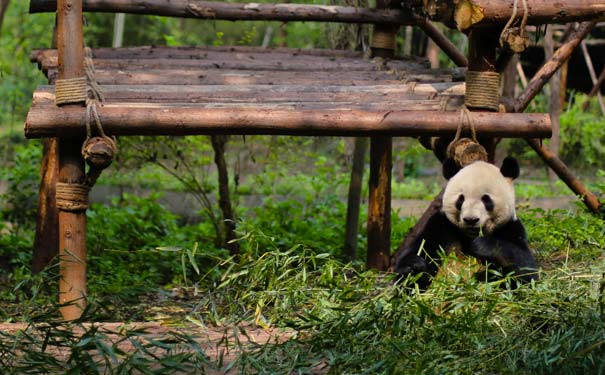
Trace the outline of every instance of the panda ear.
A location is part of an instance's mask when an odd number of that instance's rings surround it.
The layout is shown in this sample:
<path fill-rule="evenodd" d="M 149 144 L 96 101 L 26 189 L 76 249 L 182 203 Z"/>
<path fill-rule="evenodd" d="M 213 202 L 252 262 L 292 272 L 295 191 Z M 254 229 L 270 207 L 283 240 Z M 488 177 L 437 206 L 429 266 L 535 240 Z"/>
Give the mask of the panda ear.
<path fill-rule="evenodd" d="M 520 172 L 520 170 L 518 162 L 515 158 L 509 156 L 504 159 L 500 170 L 503 176 L 508 178 L 515 179 L 519 176 Z"/>
<path fill-rule="evenodd" d="M 452 177 L 461 169 L 459 165 L 455 162 L 455 160 L 451 158 L 448 158 L 444 160 L 443 165 L 443 170 L 442 172 L 444 177 L 448 180 Z"/>

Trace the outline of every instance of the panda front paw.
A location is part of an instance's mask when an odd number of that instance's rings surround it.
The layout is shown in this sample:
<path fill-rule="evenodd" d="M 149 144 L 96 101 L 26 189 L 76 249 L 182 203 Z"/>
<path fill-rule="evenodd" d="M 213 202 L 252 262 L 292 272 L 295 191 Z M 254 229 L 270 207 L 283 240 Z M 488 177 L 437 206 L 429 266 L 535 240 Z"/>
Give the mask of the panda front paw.
<path fill-rule="evenodd" d="M 407 277 L 426 272 L 427 270 L 427 261 L 423 258 L 414 254 L 415 255 L 408 255 L 397 260 L 395 271 L 398 275 L 398 282 L 399 282 L 407 278 Z"/>
<path fill-rule="evenodd" d="M 468 250 L 468 254 L 482 261 L 489 262 L 493 262 L 500 252 L 499 247 L 496 241 L 492 238 L 485 236 L 475 238 L 472 242 Z"/>

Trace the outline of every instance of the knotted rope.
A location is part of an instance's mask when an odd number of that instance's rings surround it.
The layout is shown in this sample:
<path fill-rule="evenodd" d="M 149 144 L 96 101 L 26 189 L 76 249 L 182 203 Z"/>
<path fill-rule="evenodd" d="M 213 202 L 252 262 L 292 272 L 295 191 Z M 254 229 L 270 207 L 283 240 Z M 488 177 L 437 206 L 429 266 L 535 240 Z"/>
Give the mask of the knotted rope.
<path fill-rule="evenodd" d="M 465 104 L 467 107 L 487 109 L 498 111 L 500 99 L 500 73 L 488 71 L 470 71 L 466 71 Z"/>
<path fill-rule="evenodd" d="M 115 138 L 108 137 L 105 133 L 96 107 L 104 98 L 101 88 L 95 78 L 95 71 L 90 48 L 85 47 L 85 66 L 84 89 L 86 108 L 86 137 L 81 150 L 82 156 L 89 166 L 84 183 L 68 183 L 58 182 L 56 188 L 56 204 L 58 209 L 65 211 L 79 211 L 88 209 L 88 194 L 103 170 L 110 165 L 117 150 L 117 146 Z M 92 122 L 94 123 L 98 136 L 93 136 Z"/>
<path fill-rule="evenodd" d="M 480 145 L 477 139 L 475 127 L 472 118 L 471 113 L 466 106 L 462 106 L 460 113 L 460 119 L 455 136 L 448 146 L 446 151 L 448 156 L 456 161 L 456 162 L 461 168 L 476 161 L 487 161 L 488 157 L 487 153 L 484 147 Z M 464 127 L 469 127 L 471 138 L 461 138 L 462 132 Z"/>

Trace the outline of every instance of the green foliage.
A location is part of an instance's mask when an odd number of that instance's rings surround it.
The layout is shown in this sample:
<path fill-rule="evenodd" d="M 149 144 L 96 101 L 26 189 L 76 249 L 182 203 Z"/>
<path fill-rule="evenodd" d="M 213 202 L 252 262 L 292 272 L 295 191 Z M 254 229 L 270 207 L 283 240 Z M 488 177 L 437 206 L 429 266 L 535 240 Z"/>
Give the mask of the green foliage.
<path fill-rule="evenodd" d="M 119 293 L 132 296 L 140 294 L 142 290 L 154 289 L 172 282 L 182 280 L 183 275 L 181 255 L 194 245 L 202 248 L 206 257 L 224 255 L 222 251 L 215 248 L 212 239 L 212 226 L 206 223 L 189 226 L 178 226 L 177 217 L 157 202 L 159 194 L 153 194 L 148 197 L 141 197 L 127 194 L 120 198 L 114 198 L 110 206 L 94 205 L 88 212 L 89 287 L 92 294 L 107 295 Z M 208 257 L 205 262 L 204 266 L 208 266 Z"/>
<path fill-rule="evenodd" d="M 601 255 L 605 247 L 605 230 L 602 219 L 590 213 L 581 211 L 574 213 L 564 210 L 557 210 L 545 211 L 541 209 L 532 209 L 519 212 L 519 216 L 524 223 L 528 232 L 529 240 L 539 255 L 543 257 L 564 257 L 567 261 L 570 257 L 576 260 L 592 259 Z"/>
<path fill-rule="evenodd" d="M 0 207 L 2 216 L 6 220 L 10 221 L 20 226 L 31 225 L 35 220 L 38 202 L 37 196 L 39 184 L 39 165 L 36 161 L 41 160 L 42 154 L 41 142 L 32 141 L 25 143 L 14 145 L 14 159 L 10 164 L 5 167 L 0 169 L 0 179 L 6 181 L 8 188 L 6 193 L 1 196 L 5 206 Z"/>
<path fill-rule="evenodd" d="M 577 94 L 572 106 L 562 114 L 560 119 L 561 125 L 561 154 L 564 159 L 578 165 L 603 168 L 605 165 L 605 120 L 599 112 L 593 111 L 586 111 L 581 108 L 586 100 L 586 96 Z"/>

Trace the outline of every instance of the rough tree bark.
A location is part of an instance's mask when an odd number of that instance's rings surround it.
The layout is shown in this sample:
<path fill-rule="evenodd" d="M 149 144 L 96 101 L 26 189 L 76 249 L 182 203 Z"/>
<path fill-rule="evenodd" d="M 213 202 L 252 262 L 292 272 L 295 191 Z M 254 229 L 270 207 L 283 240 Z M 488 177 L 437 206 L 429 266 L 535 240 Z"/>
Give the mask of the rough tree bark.
<path fill-rule="evenodd" d="M 214 160 L 217 168 L 218 174 L 219 206 L 222 213 L 223 224 L 222 222 L 223 234 L 221 237 L 222 246 L 229 250 L 230 254 L 234 255 L 239 253 L 239 244 L 235 242 L 236 236 L 235 230 L 236 226 L 235 218 L 232 207 L 230 196 L 228 171 L 225 156 L 225 148 L 227 141 L 227 135 L 216 135 L 211 137 L 211 141 L 214 152 Z"/>
<path fill-rule="evenodd" d="M 357 253 L 357 241 L 359 221 L 359 216 L 361 195 L 365 156 L 368 148 L 368 139 L 364 137 L 359 137 L 355 139 L 353 155 L 352 168 L 348 194 L 346 223 L 344 249 L 344 257 L 346 261 L 352 261 L 356 259 Z"/>
<path fill-rule="evenodd" d="M 560 133 L 560 114 L 561 110 L 560 97 L 560 69 L 551 77 L 549 85 L 550 89 L 549 104 L 549 111 L 552 127 L 552 135 L 549 146 L 550 151 L 555 155 L 559 155 Z M 546 33 L 544 37 L 544 45 L 545 61 L 549 61 L 552 57 L 554 53 L 554 44 L 553 31 L 552 27 L 547 27 Z M 557 178 L 556 173 L 551 169 L 549 169 L 549 179 L 554 182 Z"/>

